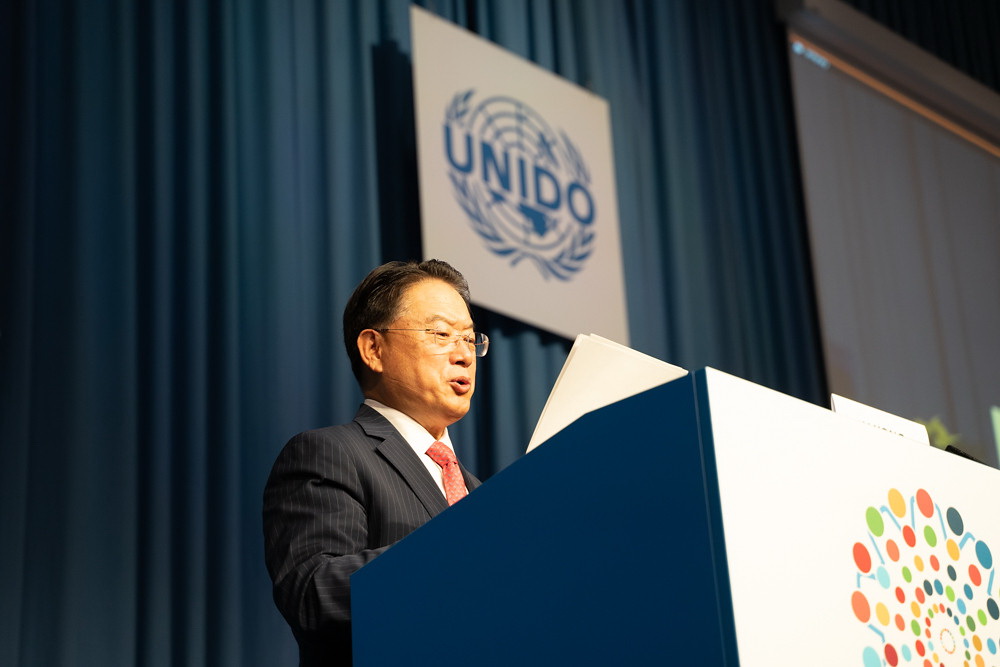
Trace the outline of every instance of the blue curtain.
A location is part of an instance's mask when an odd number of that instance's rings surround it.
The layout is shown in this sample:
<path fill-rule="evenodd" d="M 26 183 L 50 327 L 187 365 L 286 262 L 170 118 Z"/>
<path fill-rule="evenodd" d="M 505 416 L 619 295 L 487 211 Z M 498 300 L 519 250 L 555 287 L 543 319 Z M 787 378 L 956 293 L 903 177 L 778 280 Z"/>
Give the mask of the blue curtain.
<path fill-rule="evenodd" d="M 351 289 L 369 269 L 385 260 L 419 256 L 407 0 L 164 0 L 12 0 L 0 7 L 0 55 L 3 59 L 0 312 L 0 665 L 295 665 L 296 647 L 273 606 L 262 558 L 259 500 L 277 450 L 296 431 L 350 419 L 360 398 L 341 347 L 339 316 Z M 631 330 L 635 348 L 685 367 L 713 366 L 805 399 L 822 402 L 824 389 L 798 179 L 783 33 L 768 2 L 551 0 L 428 1 L 428 8 L 606 97 L 611 103 Z M 462 458 L 485 479 L 521 454 L 570 342 L 482 309 L 476 319 L 494 342 L 482 367 L 475 408 L 452 432 Z"/>

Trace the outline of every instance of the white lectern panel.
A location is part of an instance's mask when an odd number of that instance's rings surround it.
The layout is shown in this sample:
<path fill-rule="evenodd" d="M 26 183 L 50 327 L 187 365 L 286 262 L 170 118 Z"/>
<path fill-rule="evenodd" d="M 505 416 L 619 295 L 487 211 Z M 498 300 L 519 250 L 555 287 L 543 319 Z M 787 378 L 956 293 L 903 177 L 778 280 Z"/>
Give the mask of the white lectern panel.
<path fill-rule="evenodd" d="M 705 370 L 741 667 L 817 665 L 874 667 L 878 665 L 999 665 L 1000 611 L 993 555 L 1000 547 L 1000 523 L 995 516 L 1000 503 L 1000 471 L 866 426 L 829 411 L 711 369 Z"/>

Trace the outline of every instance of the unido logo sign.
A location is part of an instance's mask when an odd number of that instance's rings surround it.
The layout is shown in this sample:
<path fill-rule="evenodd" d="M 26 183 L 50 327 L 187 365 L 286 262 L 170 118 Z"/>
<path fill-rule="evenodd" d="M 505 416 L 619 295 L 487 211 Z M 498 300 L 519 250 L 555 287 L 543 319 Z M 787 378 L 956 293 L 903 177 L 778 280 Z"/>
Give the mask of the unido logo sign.
<path fill-rule="evenodd" d="M 524 260 L 531 261 L 546 279 L 570 280 L 583 269 L 594 248 L 595 237 L 594 228 L 599 211 L 591 191 L 591 176 L 583 157 L 569 137 L 562 131 L 557 132 L 533 108 L 510 96 L 492 96 L 477 100 L 474 89 L 456 93 L 445 111 L 443 127 L 443 147 L 454 198 L 465 214 L 472 228 L 489 251 L 515 265 Z"/>

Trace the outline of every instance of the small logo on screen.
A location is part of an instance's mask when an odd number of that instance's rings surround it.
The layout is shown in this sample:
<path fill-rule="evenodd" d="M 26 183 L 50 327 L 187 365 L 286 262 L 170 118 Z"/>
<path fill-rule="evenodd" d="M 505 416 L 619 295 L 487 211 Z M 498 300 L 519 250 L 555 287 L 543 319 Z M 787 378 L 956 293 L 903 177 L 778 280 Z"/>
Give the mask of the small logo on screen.
<path fill-rule="evenodd" d="M 853 546 L 852 555 L 856 569 L 856 587 L 849 598 L 854 617 L 871 631 L 869 644 L 863 648 L 859 661 L 864 667 L 912 665 L 923 667 L 984 666 L 998 664 L 1000 617 L 992 551 L 985 541 L 977 538 L 956 507 L 942 507 L 923 489 L 908 497 L 896 489 L 890 489 L 885 502 L 872 505 L 865 512 L 866 535 Z"/>
<path fill-rule="evenodd" d="M 597 207 L 591 191 L 591 176 L 579 150 L 564 132 L 557 132 L 530 106 L 509 96 L 494 96 L 477 100 L 472 89 L 456 93 L 445 112 L 443 127 L 443 148 L 455 199 L 486 248 L 512 265 L 527 261 L 535 265 L 543 277 L 567 281 L 582 271 L 594 248 Z"/>

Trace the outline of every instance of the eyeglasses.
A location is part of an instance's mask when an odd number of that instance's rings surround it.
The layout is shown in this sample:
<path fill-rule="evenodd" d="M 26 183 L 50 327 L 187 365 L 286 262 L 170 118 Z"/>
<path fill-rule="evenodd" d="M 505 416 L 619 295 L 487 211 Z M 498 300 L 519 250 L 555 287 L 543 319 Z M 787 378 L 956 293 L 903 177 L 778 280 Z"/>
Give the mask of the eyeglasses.
<path fill-rule="evenodd" d="M 428 334 L 437 347 L 443 348 L 447 348 L 459 342 L 465 343 L 474 352 L 477 357 L 484 357 L 488 351 L 489 345 L 489 339 L 487 335 L 482 333 L 464 334 L 452 334 L 442 331 L 430 329 L 388 328 L 374 329 L 380 333 L 392 331 L 409 331 L 422 332 Z"/>

